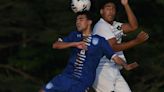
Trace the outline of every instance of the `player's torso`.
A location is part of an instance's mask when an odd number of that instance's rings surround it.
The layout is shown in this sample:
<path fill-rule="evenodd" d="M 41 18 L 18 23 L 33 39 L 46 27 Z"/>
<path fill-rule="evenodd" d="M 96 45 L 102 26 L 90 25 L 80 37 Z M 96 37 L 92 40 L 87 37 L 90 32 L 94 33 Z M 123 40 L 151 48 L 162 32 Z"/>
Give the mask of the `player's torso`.
<path fill-rule="evenodd" d="M 102 19 L 100 19 L 96 25 L 94 29 L 96 30 L 94 30 L 95 34 L 100 35 L 98 34 L 99 32 L 98 31 L 101 31 L 99 30 L 97 29 L 105 27 L 110 27 L 107 29 L 110 29 L 105 31 L 112 31 L 112 34 L 114 34 L 115 39 L 116 37 L 117 43 L 121 43 L 122 39 L 122 37 L 124 34 L 123 35 L 123 30 L 121 28 L 122 23 L 121 23 L 114 21 L 112 25 L 106 22 Z M 99 67 L 97 68 L 102 68 L 103 66 L 103 68 L 115 65 L 114 61 L 110 60 L 105 56 L 104 55 L 102 59 L 101 57 L 101 60 L 99 64 Z M 115 53 L 119 54 L 117 55 L 126 61 L 125 57 L 122 51 L 120 51 Z M 105 35 L 106 37 L 105 33 L 104 36 L 102 33 L 101 36 L 106 38 Z M 103 27 L 102 26 L 103 24 Z M 101 29 L 102 30 L 104 29 Z"/>
<path fill-rule="evenodd" d="M 95 78 L 96 67 L 97 67 L 101 57 L 102 57 L 102 52 L 100 48 L 100 38 L 96 36 L 92 35 L 86 38 L 83 37 L 82 34 L 77 34 L 77 36 L 75 40 L 74 41 L 76 42 L 83 41 L 85 42 L 87 46 L 87 50 L 83 49 L 74 48 L 72 49 L 71 58 L 69 59 L 69 63 L 65 71 L 70 74 L 76 77 L 77 78 L 84 80 L 88 80 L 89 77 L 89 79 L 88 84 L 93 82 L 94 76 Z"/>
<path fill-rule="evenodd" d="M 117 43 L 121 43 L 122 39 L 122 37 L 124 34 L 123 35 L 123 30 L 121 28 L 121 23 L 114 21 L 112 25 L 109 25 L 109 27 L 113 30 L 111 30 L 115 36 L 117 41 Z"/>

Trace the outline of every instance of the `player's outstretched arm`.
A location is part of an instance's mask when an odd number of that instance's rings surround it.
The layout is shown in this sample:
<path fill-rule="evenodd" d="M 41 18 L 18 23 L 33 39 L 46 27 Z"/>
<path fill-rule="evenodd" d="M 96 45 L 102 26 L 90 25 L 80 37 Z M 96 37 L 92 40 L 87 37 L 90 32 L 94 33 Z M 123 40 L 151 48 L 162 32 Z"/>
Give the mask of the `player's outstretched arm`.
<path fill-rule="evenodd" d="M 129 64 L 128 64 L 122 59 L 116 55 L 113 57 L 111 58 L 115 61 L 114 62 L 122 66 L 127 70 L 131 70 L 139 66 L 138 65 L 136 62 Z"/>
<path fill-rule="evenodd" d="M 128 64 L 125 66 L 123 67 L 127 70 L 131 70 L 139 66 L 137 62 L 132 62 L 134 63 Z"/>
<path fill-rule="evenodd" d="M 75 47 L 81 49 L 82 49 L 86 48 L 85 42 L 66 42 L 58 41 L 54 43 L 52 47 L 56 49 L 63 49 L 71 47 Z"/>
<path fill-rule="evenodd" d="M 128 19 L 128 23 L 124 23 L 122 26 L 122 29 L 124 33 L 126 33 L 134 31 L 138 28 L 138 23 L 137 19 L 132 10 L 128 2 L 128 0 L 121 0 L 121 2 L 125 9 Z"/>
<path fill-rule="evenodd" d="M 108 40 L 109 43 L 114 51 L 121 51 L 131 48 L 144 42 L 149 38 L 149 35 L 145 32 L 143 31 L 139 33 L 135 39 L 125 42 L 121 43 L 117 43 L 117 42 L 116 38 L 112 38 Z"/>

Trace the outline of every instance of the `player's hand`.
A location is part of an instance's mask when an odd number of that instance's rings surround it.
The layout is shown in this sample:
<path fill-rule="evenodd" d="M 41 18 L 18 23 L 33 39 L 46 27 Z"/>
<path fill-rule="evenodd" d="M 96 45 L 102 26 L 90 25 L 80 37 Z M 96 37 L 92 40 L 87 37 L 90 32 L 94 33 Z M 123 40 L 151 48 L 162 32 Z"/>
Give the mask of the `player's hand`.
<path fill-rule="evenodd" d="M 126 5 L 128 5 L 128 0 L 121 0 L 121 4 L 125 6 Z"/>
<path fill-rule="evenodd" d="M 39 92 L 46 92 L 42 89 L 40 89 Z"/>
<path fill-rule="evenodd" d="M 74 42 L 74 47 L 81 49 L 83 49 L 87 50 L 87 46 L 86 46 L 85 42 L 81 41 L 82 42 Z"/>
<path fill-rule="evenodd" d="M 148 41 L 149 36 L 146 32 L 142 31 L 137 35 L 137 36 L 135 40 L 138 44 L 145 42 L 147 39 Z"/>
<path fill-rule="evenodd" d="M 135 63 L 128 64 L 123 67 L 127 70 L 131 70 L 139 66 L 139 64 L 137 62 L 133 62 Z"/>

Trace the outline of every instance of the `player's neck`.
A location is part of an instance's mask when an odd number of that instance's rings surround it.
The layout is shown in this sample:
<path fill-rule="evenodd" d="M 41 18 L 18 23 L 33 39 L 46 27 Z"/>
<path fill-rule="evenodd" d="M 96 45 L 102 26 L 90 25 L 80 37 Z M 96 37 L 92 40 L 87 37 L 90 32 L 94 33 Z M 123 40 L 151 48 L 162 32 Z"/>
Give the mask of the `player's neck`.
<path fill-rule="evenodd" d="M 110 24 L 111 24 L 112 26 L 114 21 L 108 21 L 104 19 L 104 21 L 105 21 Z"/>
<path fill-rule="evenodd" d="M 109 23 L 109 24 L 113 25 L 113 21 L 111 21 L 107 23 Z"/>
<path fill-rule="evenodd" d="M 82 32 L 83 34 L 83 36 L 91 36 L 92 33 L 90 29 L 88 29 Z"/>

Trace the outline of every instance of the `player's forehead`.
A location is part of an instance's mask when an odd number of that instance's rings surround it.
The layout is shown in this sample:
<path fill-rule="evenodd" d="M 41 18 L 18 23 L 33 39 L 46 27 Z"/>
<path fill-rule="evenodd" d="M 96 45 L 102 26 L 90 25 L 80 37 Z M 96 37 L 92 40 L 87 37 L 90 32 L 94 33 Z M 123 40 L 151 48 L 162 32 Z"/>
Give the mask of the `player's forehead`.
<path fill-rule="evenodd" d="M 78 15 L 76 19 L 78 20 L 79 19 L 87 19 L 87 16 L 84 14 L 80 14 L 82 15 Z"/>

